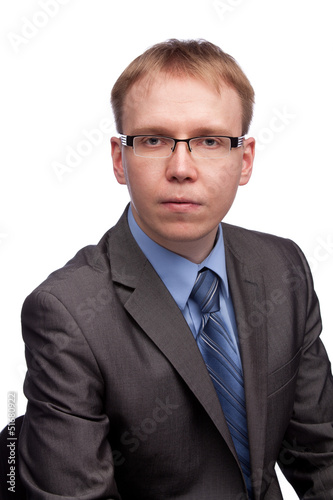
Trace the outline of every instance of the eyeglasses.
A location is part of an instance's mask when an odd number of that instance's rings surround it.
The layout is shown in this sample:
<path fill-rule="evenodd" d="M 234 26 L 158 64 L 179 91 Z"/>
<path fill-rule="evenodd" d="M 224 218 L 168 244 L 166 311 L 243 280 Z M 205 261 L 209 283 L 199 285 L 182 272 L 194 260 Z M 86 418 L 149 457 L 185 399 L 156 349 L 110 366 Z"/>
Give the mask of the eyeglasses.
<path fill-rule="evenodd" d="M 203 136 L 186 139 L 176 139 L 169 137 L 160 136 L 140 135 L 132 136 L 121 134 L 120 137 L 122 145 L 132 147 L 136 156 L 151 158 L 169 158 L 174 151 L 178 142 L 186 142 L 190 152 L 197 157 L 209 159 L 218 159 L 223 158 L 229 155 L 232 148 L 238 148 L 242 146 L 245 136 L 238 137 L 218 136 Z"/>

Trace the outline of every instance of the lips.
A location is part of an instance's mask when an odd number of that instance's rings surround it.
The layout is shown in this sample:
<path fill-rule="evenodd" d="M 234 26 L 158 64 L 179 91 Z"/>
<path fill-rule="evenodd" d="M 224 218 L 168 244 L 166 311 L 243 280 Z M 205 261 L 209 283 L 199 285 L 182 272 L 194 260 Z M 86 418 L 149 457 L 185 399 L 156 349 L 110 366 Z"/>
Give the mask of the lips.
<path fill-rule="evenodd" d="M 196 205 L 200 205 L 200 203 L 194 200 L 185 198 L 172 198 L 161 202 L 164 204 L 176 204 L 183 205 L 181 204 Z"/>
<path fill-rule="evenodd" d="M 172 212 L 181 213 L 189 213 L 198 210 L 201 205 L 200 203 L 192 199 L 184 198 L 173 198 L 166 200 L 162 201 L 162 206 L 167 210 Z"/>

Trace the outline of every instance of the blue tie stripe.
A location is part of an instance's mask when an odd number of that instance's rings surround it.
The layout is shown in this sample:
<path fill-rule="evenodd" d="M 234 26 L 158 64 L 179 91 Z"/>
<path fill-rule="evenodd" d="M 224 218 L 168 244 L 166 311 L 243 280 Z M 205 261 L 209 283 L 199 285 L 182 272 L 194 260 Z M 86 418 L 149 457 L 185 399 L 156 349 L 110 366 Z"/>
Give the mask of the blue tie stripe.
<path fill-rule="evenodd" d="M 199 296 L 199 300 L 195 299 L 199 306 L 202 313 L 218 311 L 219 307 L 216 295 L 216 293 L 218 286 L 218 279 L 211 280 L 203 271 L 202 273 L 198 273 L 198 275 L 191 293 L 193 298 L 196 294 Z M 202 291 L 205 287 L 205 292 L 203 295 Z M 199 292 L 199 294 L 196 293 Z"/>
<path fill-rule="evenodd" d="M 221 402 L 221 404 L 227 404 L 233 407 L 238 412 L 237 418 L 244 419 L 243 425 L 246 425 L 246 416 L 245 403 L 243 395 L 242 384 L 236 381 L 237 386 L 232 384 L 234 381 L 232 377 L 232 374 L 229 370 L 223 374 L 225 375 L 222 380 L 220 373 L 221 371 L 221 363 L 217 356 L 212 356 L 208 365 L 208 369 L 215 381 L 218 385 L 217 389 L 219 394 L 226 400 Z M 211 354 L 209 343 L 201 335 L 198 346 L 205 360 L 207 356 Z"/>
<path fill-rule="evenodd" d="M 238 360 L 238 353 L 234 344 L 224 324 L 218 314 L 213 313 L 211 314 L 210 315 L 210 327 L 212 330 L 215 326 L 216 327 L 216 331 L 223 335 L 225 339 L 228 343 L 230 347 L 234 352 L 236 357 L 237 362 Z M 241 369 L 240 367 L 240 371 L 242 375 Z"/>
<path fill-rule="evenodd" d="M 231 381 L 233 382 L 233 380 L 241 386 L 239 389 L 240 391 L 244 391 L 242 374 L 238 367 L 234 363 L 231 359 L 227 357 L 225 353 L 217 343 L 202 330 L 200 337 L 198 341 L 201 345 L 201 341 L 205 342 L 211 350 L 216 351 L 209 353 L 213 355 L 212 361 L 209 366 L 217 366 L 216 371 L 219 372 L 219 364 L 223 365 L 224 369 L 226 370 L 224 381 L 228 380 L 232 377 Z M 239 390 L 237 399 L 245 406 L 244 398 L 240 398 Z"/>
<path fill-rule="evenodd" d="M 245 400 L 242 369 L 239 355 L 234 343 L 231 338 L 219 310 L 219 278 L 211 271 L 207 269 L 199 272 L 190 297 L 198 304 L 202 312 L 202 325 L 197 338 L 197 343 L 206 365 L 216 391 L 226 419 L 244 475 L 250 499 L 252 497 L 252 490 L 250 478 L 251 473 L 248 440 Z"/>

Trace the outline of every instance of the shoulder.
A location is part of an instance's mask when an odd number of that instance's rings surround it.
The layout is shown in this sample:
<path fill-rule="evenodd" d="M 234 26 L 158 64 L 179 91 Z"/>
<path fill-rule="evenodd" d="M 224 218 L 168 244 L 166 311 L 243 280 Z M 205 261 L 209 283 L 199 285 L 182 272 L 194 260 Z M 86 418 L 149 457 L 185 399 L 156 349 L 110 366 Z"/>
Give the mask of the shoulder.
<path fill-rule="evenodd" d="M 53 303 L 60 302 L 70 311 L 75 311 L 79 308 L 85 307 L 86 303 L 95 303 L 98 308 L 100 303 L 108 303 L 116 301 L 116 289 L 119 282 L 131 287 L 146 264 L 146 259 L 137 245 L 129 229 L 127 221 L 127 207 L 115 226 L 108 230 L 97 244 L 84 247 L 63 267 L 55 271 L 28 296 L 22 309 L 27 310 L 27 303 L 33 307 L 44 298 Z"/>
<path fill-rule="evenodd" d="M 304 254 L 297 244 L 292 240 L 271 234 L 253 230 L 246 229 L 238 226 L 222 223 L 225 247 L 240 261 L 249 265 L 255 266 L 259 265 L 261 267 L 274 264 L 277 269 L 279 267 L 302 266 L 308 267 Z"/>
<path fill-rule="evenodd" d="M 227 240 L 234 241 L 241 240 L 246 242 L 251 245 L 259 245 L 263 244 L 276 246 L 277 245 L 287 246 L 294 245 L 292 240 L 279 236 L 272 234 L 244 228 L 239 226 L 232 225 L 224 222 L 222 222 L 223 233 Z"/>
<path fill-rule="evenodd" d="M 30 303 L 42 296 L 46 294 L 53 297 L 59 301 L 65 303 L 77 303 L 90 296 L 96 296 L 101 290 L 110 289 L 111 277 L 110 260 L 108 254 L 108 246 L 109 240 L 112 236 L 113 228 L 104 235 L 98 244 L 86 246 L 78 251 L 75 256 L 68 261 L 63 267 L 54 271 L 38 286 L 32 291 L 25 301 L 24 308 Z"/>
<path fill-rule="evenodd" d="M 225 246 L 228 276 L 232 277 L 236 280 L 248 279 L 257 282 L 263 282 L 267 288 L 266 293 L 276 294 L 291 298 L 289 303 L 293 303 L 293 297 L 297 298 L 297 307 L 303 304 L 307 311 L 311 310 L 317 302 L 311 270 L 302 251 L 296 243 L 289 239 L 262 232 L 247 229 L 222 223 Z"/>

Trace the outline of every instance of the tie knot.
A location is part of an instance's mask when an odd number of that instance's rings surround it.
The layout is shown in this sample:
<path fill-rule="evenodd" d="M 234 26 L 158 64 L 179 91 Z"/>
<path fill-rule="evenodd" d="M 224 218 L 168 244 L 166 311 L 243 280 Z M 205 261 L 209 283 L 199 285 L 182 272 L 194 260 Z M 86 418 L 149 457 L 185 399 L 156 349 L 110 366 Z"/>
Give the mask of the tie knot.
<path fill-rule="evenodd" d="M 205 268 L 198 273 L 197 277 L 190 296 L 199 306 L 202 313 L 212 313 L 217 311 L 220 309 L 219 304 L 219 295 L 218 291 L 219 279 L 216 274 L 212 271 Z"/>

